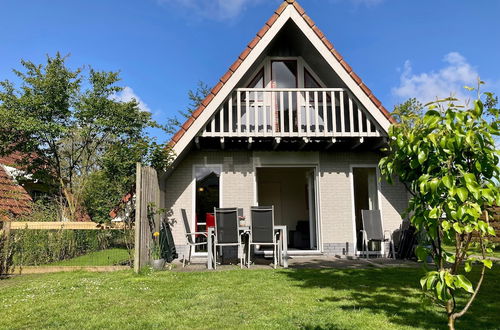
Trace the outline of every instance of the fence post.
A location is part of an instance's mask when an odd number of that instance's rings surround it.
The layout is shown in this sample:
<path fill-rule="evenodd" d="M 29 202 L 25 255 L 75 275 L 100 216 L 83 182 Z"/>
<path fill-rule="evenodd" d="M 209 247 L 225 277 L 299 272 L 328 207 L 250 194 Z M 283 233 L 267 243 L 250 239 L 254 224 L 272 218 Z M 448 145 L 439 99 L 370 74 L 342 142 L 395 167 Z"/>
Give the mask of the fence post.
<path fill-rule="evenodd" d="M 142 266 L 140 263 L 141 255 L 141 237 L 142 219 L 141 215 L 142 199 L 141 193 L 142 187 L 142 168 L 141 163 L 136 163 L 136 187 L 135 210 L 135 233 L 134 256 L 134 270 L 137 274 Z"/>
<path fill-rule="evenodd" d="M 3 262 L 0 266 L 0 275 L 3 275 L 3 273 L 7 274 L 9 270 L 9 265 L 8 265 L 10 253 L 10 232 L 11 222 L 9 221 L 3 221 L 2 233 L 0 234 L 5 237 L 3 237 L 3 248 L 1 252 L 0 250 L 1 255 L 0 262 Z"/>

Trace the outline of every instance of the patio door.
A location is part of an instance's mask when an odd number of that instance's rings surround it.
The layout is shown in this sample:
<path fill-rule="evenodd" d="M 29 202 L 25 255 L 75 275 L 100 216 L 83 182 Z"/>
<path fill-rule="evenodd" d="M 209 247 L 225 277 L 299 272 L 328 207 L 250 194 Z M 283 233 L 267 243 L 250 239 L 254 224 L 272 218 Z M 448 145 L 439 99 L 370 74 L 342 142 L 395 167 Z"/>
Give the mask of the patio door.
<path fill-rule="evenodd" d="M 353 177 L 354 204 L 355 216 L 355 222 L 357 246 L 356 247 L 358 251 L 362 249 L 362 239 L 360 232 L 363 228 L 362 215 L 361 210 L 375 210 L 379 209 L 378 198 L 378 189 L 376 167 L 353 167 L 352 171 Z"/>
<path fill-rule="evenodd" d="M 257 195 L 258 205 L 263 206 L 268 206 L 273 205 L 275 210 L 275 224 L 287 226 L 289 253 L 299 254 L 303 251 L 317 251 L 319 246 L 318 242 L 317 199 L 317 189 L 315 169 L 310 167 L 274 166 L 257 168 Z"/>
<path fill-rule="evenodd" d="M 307 172 L 307 179 L 308 185 L 307 183 L 308 203 L 309 220 L 310 234 L 310 250 L 317 250 L 317 222 L 316 215 L 317 211 L 316 204 L 316 195 L 315 174 L 315 170 L 311 170 Z"/>
<path fill-rule="evenodd" d="M 213 213 L 215 207 L 220 207 L 221 194 L 220 191 L 220 181 L 222 169 L 220 165 L 194 165 L 194 175 L 195 187 L 194 220 L 194 232 L 207 232 L 207 225 L 213 225 L 214 221 L 214 217 Z M 196 247 L 194 252 L 206 252 L 206 245 L 200 245 Z M 207 241 L 205 235 L 197 235 L 195 239 L 199 243 Z"/>

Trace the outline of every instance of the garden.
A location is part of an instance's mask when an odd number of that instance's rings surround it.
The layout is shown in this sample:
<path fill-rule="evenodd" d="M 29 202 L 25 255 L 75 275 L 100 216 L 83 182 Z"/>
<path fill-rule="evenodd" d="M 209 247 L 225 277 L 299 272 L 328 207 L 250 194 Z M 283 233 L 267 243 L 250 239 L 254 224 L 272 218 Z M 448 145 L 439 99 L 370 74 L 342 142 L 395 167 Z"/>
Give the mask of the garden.
<path fill-rule="evenodd" d="M 369 268 L 365 269 L 326 269 L 234 270 L 215 272 L 150 272 L 146 270 L 139 274 L 128 271 L 105 273 L 75 272 L 17 276 L 0 282 L 0 304 L 3 308 L 0 329 L 52 328 L 283 328 L 324 329 L 432 329 L 445 327 L 447 317 L 443 310 L 436 307 L 422 294 L 418 280 L 424 273 L 421 268 Z M 461 329 L 496 329 L 500 321 L 498 313 L 500 290 L 495 279 L 500 277 L 499 267 L 494 267 L 487 275 L 488 279 L 469 312 L 458 320 L 456 326 Z M 459 303 L 464 303 L 466 294 L 457 296 Z M 479 273 L 474 271 L 470 279 L 477 280 Z"/>

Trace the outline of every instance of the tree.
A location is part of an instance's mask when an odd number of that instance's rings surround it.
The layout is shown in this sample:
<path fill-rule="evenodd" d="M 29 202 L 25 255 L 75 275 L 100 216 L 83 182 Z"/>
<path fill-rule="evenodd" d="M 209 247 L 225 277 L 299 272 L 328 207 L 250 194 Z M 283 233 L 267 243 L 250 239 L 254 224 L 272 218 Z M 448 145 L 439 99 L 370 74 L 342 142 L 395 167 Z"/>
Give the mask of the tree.
<path fill-rule="evenodd" d="M 167 120 L 167 132 L 174 135 L 183 124 L 182 120 L 188 119 L 192 114 L 201 104 L 204 99 L 209 95 L 211 91 L 208 85 L 202 81 L 198 81 L 196 89 L 188 91 L 188 97 L 189 103 L 185 110 L 180 110 L 179 113 L 182 116 L 180 121 L 176 116 L 172 117 Z"/>
<path fill-rule="evenodd" d="M 389 127 L 389 154 L 380 161 L 381 173 L 391 182 L 394 176 L 406 185 L 412 196 L 407 211 L 411 222 L 427 239 L 416 251 L 419 260 L 425 261 L 430 255 L 434 262 L 435 270 L 428 270 L 420 282 L 423 290 L 429 294 L 434 301 L 445 308 L 448 318 L 449 329 L 454 329 L 455 320 L 465 314 L 478 294 L 487 268 L 492 268 L 492 260 L 487 257 L 487 253 L 491 251 L 487 237 L 496 233 L 489 223 L 488 209 L 494 204 L 500 205 L 500 193 L 498 187 L 500 176 L 498 151 L 495 146 L 495 139 L 499 132 L 499 110 L 495 108 L 496 102 L 492 94 L 488 93 L 481 95 L 478 90 L 477 99 L 473 102 L 472 107 L 459 105 L 458 100 L 452 97 L 427 104 L 425 114 L 421 115 L 408 110 L 408 106 L 396 109 L 400 123 Z M 467 275 L 478 264 L 480 268 L 480 277 L 474 288 Z M 455 297 L 459 291 L 467 291 L 468 298 L 465 306 L 457 306 Z M 470 250 L 474 240 L 481 252 L 479 257 L 473 255 Z M 486 107 L 481 99 L 486 97 Z M 453 245 L 452 250 L 444 247 Z"/>
<path fill-rule="evenodd" d="M 22 165 L 29 175 L 54 186 L 65 218 L 74 219 L 85 204 L 85 196 L 89 197 L 89 182 L 95 184 L 98 179 L 107 179 L 108 186 L 114 187 L 109 193 L 119 199 L 118 189 L 123 195 L 125 187 L 133 185 L 135 162 L 147 160 L 153 154 L 158 155 L 159 145 L 145 133 L 148 127 L 160 127 L 151 117 L 151 113 L 140 110 L 136 101 L 123 102 L 116 99 L 115 95 L 123 89 L 116 84 L 120 80 L 118 72 L 105 72 L 82 68 L 72 70 L 65 65 L 67 57 L 57 53 L 54 57 L 48 56 L 46 64 L 35 64 L 29 61 L 22 61 L 23 71 L 13 70 L 21 82 L 19 89 L 10 81 L 0 82 L 0 156 L 17 152 L 27 155 Z M 101 181 L 100 188 L 105 184 Z"/>

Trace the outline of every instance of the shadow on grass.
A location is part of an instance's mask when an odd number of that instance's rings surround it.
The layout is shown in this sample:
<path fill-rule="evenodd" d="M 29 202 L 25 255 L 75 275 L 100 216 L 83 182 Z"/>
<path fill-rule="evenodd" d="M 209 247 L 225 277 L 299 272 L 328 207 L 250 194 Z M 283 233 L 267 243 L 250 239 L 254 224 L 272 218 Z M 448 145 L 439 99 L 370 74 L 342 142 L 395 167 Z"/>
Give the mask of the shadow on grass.
<path fill-rule="evenodd" d="M 335 294 L 320 301 L 334 303 L 341 309 L 347 312 L 355 310 L 367 310 L 372 313 L 385 315 L 389 322 L 397 326 L 404 326 L 424 328 L 447 328 L 447 320 L 443 309 L 433 306 L 431 301 L 422 295 L 419 285 L 419 280 L 425 271 L 418 268 L 373 268 L 369 269 L 296 269 L 282 272 L 287 276 L 294 280 L 298 286 L 305 288 L 330 288 L 337 292 L 344 291 L 340 296 Z M 496 279 L 500 277 L 500 271 L 497 269 L 489 274 L 479 294 L 468 313 L 457 321 L 456 326 L 463 329 L 498 329 L 500 324 L 500 303 L 497 298 L 500 294 Z M 307 329 L 335 329 L 339 327 L 334 325 L 318 326 L 313 324 L 303 326 Z M 464 295 L 458 298 L 459 307 L 464 305 Z M 471 278 L 476 282 L 477 274 L 472 274 Z"/>

